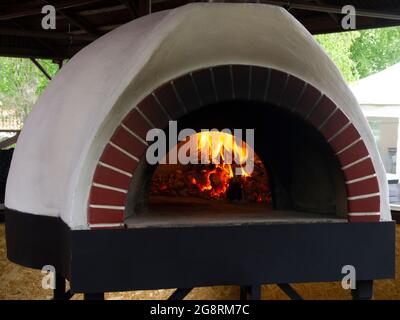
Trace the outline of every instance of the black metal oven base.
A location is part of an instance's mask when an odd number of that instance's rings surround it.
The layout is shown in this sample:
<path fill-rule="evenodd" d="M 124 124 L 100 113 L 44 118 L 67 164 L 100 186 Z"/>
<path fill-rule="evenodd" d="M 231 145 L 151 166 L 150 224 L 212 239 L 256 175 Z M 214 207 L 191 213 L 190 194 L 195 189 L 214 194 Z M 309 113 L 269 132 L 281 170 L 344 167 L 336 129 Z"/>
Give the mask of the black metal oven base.
<path fill-rule="evenodd" d="M 82 230 L 71 231 L 60 219 L 32 215 L 6 210 L 6 230 L 8 258 L 15 263 L 34 268 L 41 268 L 45 265 L 54 265 L 58 273 L 69 280 L 72 292 L 94 293 L 169 288 L 187 288 L 216 285 L 238 285 L 243 287 L 264 284 L 275 284 L 338 281 L 343 279 L 342 268 L 346 265 L 353 265 L 356 269 L 356 279 L 361 283 L 368 283 L 372 280 L 395 278 L 395 225 L 393 221 L 374 223 L 325 223 L 215 226 L 173 228 L 155 228 L 104 230 Z"/>

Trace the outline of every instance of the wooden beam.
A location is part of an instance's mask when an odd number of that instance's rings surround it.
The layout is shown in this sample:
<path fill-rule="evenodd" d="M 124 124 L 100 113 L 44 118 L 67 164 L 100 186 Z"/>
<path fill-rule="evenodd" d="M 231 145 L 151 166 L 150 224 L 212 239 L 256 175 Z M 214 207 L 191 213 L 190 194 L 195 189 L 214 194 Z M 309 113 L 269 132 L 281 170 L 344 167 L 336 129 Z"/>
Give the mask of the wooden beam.
<path fill-rule="evenodd" d="M 325 17 L 321 16 L 318 18 L 316 17 L 304 19 L 301 20 L 302 24 L 313 34 L 323 34 L 343 32 L 348 31 L 340 28 L 330 19 L 326 19 Z M 357 20 L 357 30 L 361 30 L 375 28 L 390 27 L 399 25 L 397 21 L 389 20 L 382 20 L 376 21 L 376 19 L 364 17 L 358 17 Z"/>
<path fill-rule="evenodd" d="M 126 10 L 127 7 L 123 4 L 118 4 L 120 5 L 117 5 L 105 7 L 93 9 L 80 10 L 76 12 L 81 16 L 89 16 L 94 15 L 105 14 L 113 12 L 121 11 Z"/>
<path fill-rule="evenodd" d="M 123 24 L 115 24 L 111 25 L 107 25 L 99 26 L 97 29 L 102 32 L 105 33 L 106 33 L 115 29 L 122 25 Z M 77 35 L 81 35 L 86 34 L 85 31 L 81 30 L 75 30 L 68 33 L 72 35 L 72 36 Z"/>
<path fill-rule="evenodd" d="M 70 12 L 63 10 L 58 10 L 59 13 L 65 17 L 71 22 L 88 33 L 89 34 L 95 37 L 97 37 L 101 36 L 101 33 L 94 27 L 83 18 L 76 14 L 72 12 Z"/>
<path fill-rule="evenodd" d="M 35 42 L 47 50 L 48 50 L 54 54 L 58 53 L 57 52 L 54 47 L 47 42 L 43 40 L 38 38 L 34 38 L 34 42 Z M 25 29 L 23 26 L 18 23 L 14 21 L 10 22 L 22 31 L 26 30 Z"/>
<path fill-rule="evenodd" d="M 43 6 L 43 1 L 29 1 L 31 2 L 21 4 L 9 5 L 0 5 L 0 20 L 6 20 L 23 17 L 37 15 L 41 14 L 41 10 Z M 61 0 L 57 2 L 57 9 L 66 9 L 78 7 L 83 6 L 101 1 L 99 0 Z"/>
<path fill-rule="evenodd" d="M 339 16 L 333 13 L 327 13 L 332 20 L 337 24 L 341 23 L 340 22 L 340 20 Z M 316 0 L 316 3 L 319 5 L 326 5 L 325 0 Z"/>
<path fill-rule="evenodd" d="M 50 1 L 42 0 L 44 2 L 43 3 L 54 6 L 57 12 L 63 16 L 72 23 L 83 30 L 87 33 L 93 36 L 97 37 L 101 36 L 101 33 L 86 20 L 77 14 L 71 11 L 66 10 L 59 7 L 54 1 Z"/>
<path fill-rule="evenodd" d="M 133 20 L 134 19 L 140 16 L 139 15 L 138 9 L 135 4 L 133 0 L 119 0 L 129 11 L 132 16 Z"/>
<path fill-rule="evenodd" d="M 20 132 L 19 130 L 15 130 L 16 134 L 15 135 L 0 142 L 0 149 L 3 149 L 9 147 L 17 142 Z M 3 132 L 4 132 L 4 130 L 0 130 Z"/>
<path fill-rule="evenodd" d="M 149 14 L 151 11 L 151 9 L 150 0 L 138 0 L 139 4 L 138 5 L 138 13 L 139 17 Z"/>
<path fill-rule="evenodd" d="M 91 35 L 76 35 L 72 34 L 53 31 L 46 31 L 24 30 L 13 28 L 0 28 L 0 35 L 14 36 L 19 37 L 37 38 L 50 39 L 65 39 L 81 41 L 93 41 L 98 37 Z"/>
<path fill-rule="evenodd" d="M 289 1 L 275 0 L 260 0 L 260 3 L 264 3 L 269 4 L 301 10 L 310 11 L 330 13 L 341 14 L 342 10 L 342 7 L 337 6 L 308 4 Z M 361 17 L 365 17 L 381 19 L 386 20 L 393 20 L 400 21 L 400 14 L 394 14 L 388 11 L 368 10 L 363 9 L 356 7 L 356 16 Z"/>
<path fill-rule="evenodd" d="M 0 46 L 0 56 L 8 57 L 25 58 L 32 58 L 30 57 L 41 59 L 69 59 L 80 50 L 84 47 L 75 45 L 71 47 L 62 48 L 58 48 L 58 52 L 55 54 L 36 45 L 37 46 L 27 48 L 23 46 L 10 46 L 6 47 Z M 29 40 L 35 45 L 33 38 Z"/>

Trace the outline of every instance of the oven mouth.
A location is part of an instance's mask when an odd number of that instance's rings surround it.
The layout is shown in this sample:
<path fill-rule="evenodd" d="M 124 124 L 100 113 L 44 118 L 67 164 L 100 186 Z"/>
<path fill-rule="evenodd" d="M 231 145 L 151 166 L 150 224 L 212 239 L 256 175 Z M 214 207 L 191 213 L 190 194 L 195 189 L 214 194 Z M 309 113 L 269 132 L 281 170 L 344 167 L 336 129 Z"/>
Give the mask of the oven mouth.
<path fill-rule="evenodd" d="M 178 121 L 178 129 L 193 128 L 199 135 L 204 128 L 215 128 L 220 132 L 227 127 L 232 133 L 234 128 L 246 129 L 254 127 L 254 172 L 248 177 L 230 176 L 225 187 L 225 191 L 219 193 L 215 188 L 220 182 L 218 177 L 211 176 L 225 165 L 206 164 L 169 164 L 149 165 L 144 156 L 136 169 L 128 195 L 125 220 L 125 226 L 129 228 L 204 226 L 292 223 L 346 222 L 347 206 L 347 198 L 344 180 L 339 164 L 327 142 L 317 130 L 295 115 L 272 104 L 248 101 L 227 101 L 214 105 L 210 105 L 187 115 Z M 246 185 L 249 181 L 256 182 L 253 186 Z M 245 104 L 246 113 L 240 112 Z M 211 173 L 207 180 L 203 178 Z M 259 181 L 253 177 L 261 177 Z M 211 188 L 205 188 L 211 183 Z"/>

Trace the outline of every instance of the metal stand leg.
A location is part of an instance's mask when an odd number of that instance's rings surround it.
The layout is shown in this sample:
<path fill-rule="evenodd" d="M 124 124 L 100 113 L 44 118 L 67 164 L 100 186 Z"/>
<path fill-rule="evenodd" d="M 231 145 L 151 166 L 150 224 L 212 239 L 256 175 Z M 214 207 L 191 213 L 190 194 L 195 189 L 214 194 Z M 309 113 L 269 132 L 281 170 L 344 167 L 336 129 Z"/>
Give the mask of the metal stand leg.
<path fill-rule="evenodd" d="M 352 290 L 352 295 L 354 300 L 371 300 L 373 296 L 373 280 L 365 280 L 363 281 L 356 281 L 356 289 Z"/>
<path fill-rule="evenodd" d="M 168 299 L 169 300 L 182 300 L 190 293 L 193 288 L 177 288 L 171 295 Z"/>
<path fill-rule="evenodd" d="M 250 286 L 249 294 L 250 296 L 250 300 L 261 300 L 261 285 L 257 284 Z"/>
<path fill-rule="evenodd" d="M 241 286 L 240 289 L 240 300 L 260 300 L 261 298 L 261 285 L 257 284 L 254 284 L 250 286 Z"/>
<path fill-rule="evenodd" d="M 57 273 L 55 275 L 55 288 L 53 291 L 53 300 L 68 300 L 68 298 L 66 294 L 66 283 L 65 279 L 61 274 Z"/>
<path fill-rule="evenodd" d="M 247 300 L 248 290 L 249 287 L 247 286 L 240 286 L 240 300 Z"/>
<path fill-rule="evenodd" d="M 292 300 L 303 300 L 302 298 L 294 289 L 290 284 L 277 284 L 278 287 Z"/>
<path fill-rule="evenodd" d="M 71 290 L 66 291 L 66 280 L 61 274 L 57 273 L 56 272 L 55 279 L 55 288 L 53 291 L 53 300 L 70 300 L 73 296 L 74 295 L 71 291 Z"/>

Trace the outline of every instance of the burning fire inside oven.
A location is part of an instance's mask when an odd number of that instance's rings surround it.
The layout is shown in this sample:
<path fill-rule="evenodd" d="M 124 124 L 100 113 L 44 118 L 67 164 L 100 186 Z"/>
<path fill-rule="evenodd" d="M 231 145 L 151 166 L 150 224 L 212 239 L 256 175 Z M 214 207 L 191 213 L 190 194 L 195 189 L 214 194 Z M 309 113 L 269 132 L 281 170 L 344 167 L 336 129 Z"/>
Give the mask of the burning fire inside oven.
<path fill-rule="evenodd" d="M 195 141 L 195 156 L 200 164 L 161 164 L 155 171 L 151 185 L 150 195 L 181 196 L 196 197 L 206 199 L 222 199 L 271 204 L 271 194 L 268 181 L 268 175 L 264 165 L 258 156 L 254 153 L 254 160 L 249 159 L 249 145 L 242 141 L 237 141 L 233 135 L 218 131 L 206 131 L 197 133 L 195 138 L 191 137 L 177 145 L 178 150 L 189 141 Z M 242 164 L 248 161 L 254 161 L 254 169 L 250 172 Z M 234 173 L 240 171 L 239 175 Z"/>

